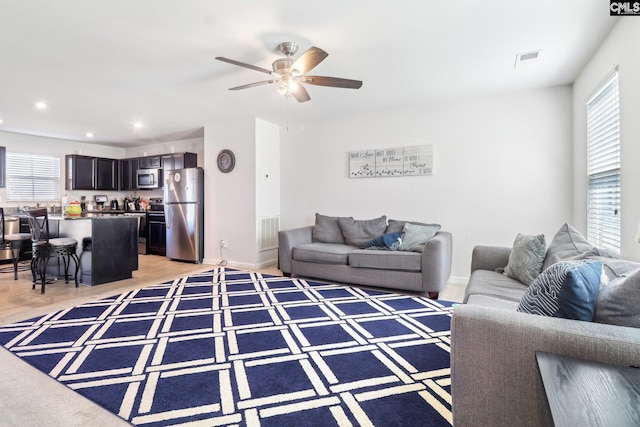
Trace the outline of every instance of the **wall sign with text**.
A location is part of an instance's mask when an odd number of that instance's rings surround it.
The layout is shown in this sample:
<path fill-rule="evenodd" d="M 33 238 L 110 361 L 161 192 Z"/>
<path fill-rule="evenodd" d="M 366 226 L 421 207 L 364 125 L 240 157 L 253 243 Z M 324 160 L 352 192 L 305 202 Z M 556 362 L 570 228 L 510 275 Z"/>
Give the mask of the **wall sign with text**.
<path fill-rule="evenodd" d="M 425 145 L 423 146 L 417 146 L 398 148 L 367 150 L 349 152 L 349 160 L 350 164 L 349 177 L 354 178 L 391 177 L 400 176 L 416 176 L 433 175 L 433 145 Z"/>

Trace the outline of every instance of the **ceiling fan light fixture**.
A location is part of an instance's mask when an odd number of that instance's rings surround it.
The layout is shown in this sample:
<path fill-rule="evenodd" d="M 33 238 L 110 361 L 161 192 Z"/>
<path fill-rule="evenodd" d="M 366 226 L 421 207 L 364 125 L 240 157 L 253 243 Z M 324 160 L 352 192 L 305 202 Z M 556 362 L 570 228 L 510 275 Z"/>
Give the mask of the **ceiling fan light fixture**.
<path fill-rule="evenodd" d="M 305 51 L 294 61 L 291 57 L 298 51 L 298 45 L 291 42 L 278 44 L 278 49 L 286 56 L 273 61 L 271 70 L 223 57 L 216 57 L 217 60 L 263 73 L 269 74 L 272 78 L 268 80 L 261 81 L 230 88 L 229 90 L 240 90 L 268 84 L 278 83 L 278 92 L 287 98 L 291 96 L 301 103 L 311 99 L 303 83 L 307 83 L 318 86 L 324 86 L 342 88 L 359 89 L 362 85 L 362 81 L 341 78 L 322 76 L 308 76 L 307 73 L 313 69 L 327 57 L 328 53 L 317 47 L 313 46 Z"/>

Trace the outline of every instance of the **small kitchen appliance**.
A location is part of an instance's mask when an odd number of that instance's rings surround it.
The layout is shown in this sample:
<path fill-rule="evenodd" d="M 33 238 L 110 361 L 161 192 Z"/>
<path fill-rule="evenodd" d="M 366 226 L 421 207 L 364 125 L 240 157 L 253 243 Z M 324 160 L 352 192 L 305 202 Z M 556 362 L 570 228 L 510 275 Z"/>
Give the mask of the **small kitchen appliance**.
<path fill-rule="evenodd" d="M 98 210 L 103 210 L 104 206 L 105 203 L 108 202 L 108 197 L 105 195 L 97 195 L 95 196 L 96 208 Z"/>

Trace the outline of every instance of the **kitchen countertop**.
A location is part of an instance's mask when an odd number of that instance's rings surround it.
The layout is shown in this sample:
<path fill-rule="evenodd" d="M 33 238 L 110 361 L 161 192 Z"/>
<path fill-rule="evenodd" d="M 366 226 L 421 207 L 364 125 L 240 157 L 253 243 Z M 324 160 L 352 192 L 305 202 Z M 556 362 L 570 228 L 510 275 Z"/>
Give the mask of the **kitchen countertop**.
<path fill-rule="evenodd" d="M 84 213 L 80 215 L 61 215 L 57 214 L 47 216 L 51 220 L 72 220 L 95 219 L 102 219 L 113 218 L 118 219 L 131 218 L 130 216 L 121 214 L 113 213 L 101 212 L 97 213 L 88 212 L 90 213 Z"/>
<path fill-rule="evenodd" d="M 108 209 L 105 209 L 101 210 L 87 210 L 82 213 L 95 214 L 102 214 L 121 215 L 126 213 L 130 213 L 137 214 L 144 213 L 147 211 L 141 210 L 125 210 L 121 209 L 115 210 Z"/>

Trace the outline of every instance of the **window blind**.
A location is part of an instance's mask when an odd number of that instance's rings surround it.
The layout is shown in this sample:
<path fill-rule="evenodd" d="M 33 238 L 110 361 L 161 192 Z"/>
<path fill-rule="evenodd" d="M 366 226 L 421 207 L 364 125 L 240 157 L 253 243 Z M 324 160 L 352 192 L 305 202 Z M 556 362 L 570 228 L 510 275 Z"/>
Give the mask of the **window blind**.
<path fill-rule="evenodd" d="M 6 189 L 6 197 L 8 201 L 32 201 L 37 202 L 60 201 L 60 159 L 52 156 L 37 155 L 7 152 L 6 173 L 7 182 Z"/>
<path fill-rule="evenodd" d="M 603 83 L 587 103 L 587 172 L 588 176 L 587 195 L 588 212 L 587 225 L 587 239 L 595 246 L 608 249 L 618 254 L 620 250 L 620 203 L 621 199 L 620 160 L 620 129 L 618 83 L 618 74 L 615 70 Z"/>

